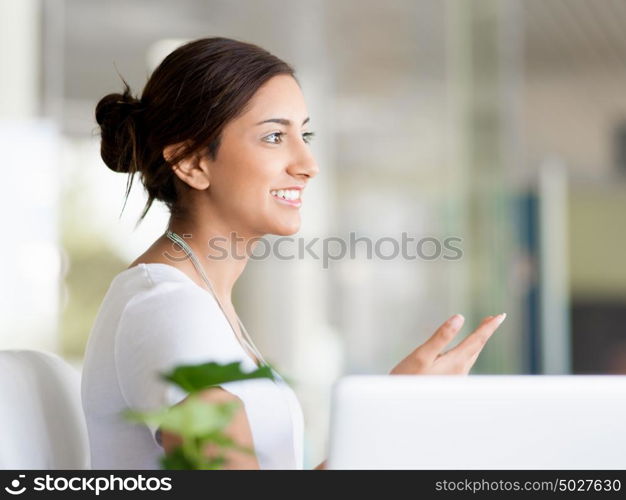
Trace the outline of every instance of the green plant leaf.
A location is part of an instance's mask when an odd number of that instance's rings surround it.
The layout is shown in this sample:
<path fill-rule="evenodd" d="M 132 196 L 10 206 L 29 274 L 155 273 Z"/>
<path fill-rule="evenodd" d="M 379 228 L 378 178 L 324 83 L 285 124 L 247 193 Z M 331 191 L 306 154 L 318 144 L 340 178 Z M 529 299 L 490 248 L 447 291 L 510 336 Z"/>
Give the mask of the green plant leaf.
<path fill-rule="evenodd" d="M 184 452 L 182 447 L 178 446 L 172 452 L 161 457 L 160 464 L 162 469 L 171 470 L 220 470 L 226 461 L 223 457 L 217 457 L 213 459 L 204 458 L 200 459 L 189 459 Z"/>
<path fill-rule="evenodd" d="M 162 468 L 169 470 L 192 470 L 196 469 L 196 464 L 189 460 L 183 451 L 182 447 L 179 446 L 173 450 L 168 454 L 162 455 L 160 462 Z"/>
<path fill-rule="evenodd" d="M 151 412 L 140 412 L 132 410 L 124 410 L 124 417 L 131 421 L 145 423 L 188 437 L 210 434 L 220 430 L 227 426 L 239 405 L 237 401 L 218 403 L 212 403 L 203 400 L 196 395 L 192 395 L 181 404 Z"/>
<path fill-rule="evenodd" d="M 211 403 L 204 401 L 196 395 L 191 395 L 183 404 L 171 407 L 169 411 L 161 423 L 161 426 L 166 430 L 178 433 L 183 436 L 195 436 L 207 434 L 221 430 L 226 427 L 229 423 L 240 404 L 236 401 L 221 403 Z"/>
<path fill-rule="evenodd" d="M 245 446 L 237 444 L 231 437 L 227 435 L 222 432 L 219 432 L 197 437 L 199 446 L 203 446 L 204 444 L 210 442 L 222 447 L 226 449 L 234 449 L 253 455 L 254 451 L 252 448 Z"/>
<path fill-rule="evenodd" d="M 154 426 L 177 434 L 183 439 L 180 446 L 161 457 L 160 463 L 162 468 L 170 470 L 182 469 L 187 470 L 212 470 L 221 469 L 226 461 L 222 451 L 228 449 L 236 449 L 254 455 L 254 449 L 239 445 L 222 431 L 228 426 L 239 406 L 239 400 L 222 403 L 214 403 L 204 400 L 198 393 L 205 389 L 233 381 L 260 378 L 269 378 L 276 381 L 270 364 L 266 364 L 250 372 L 243 372 L 241 362 L 223 364 L 209 362 L 196 365 L 179 365 L 170 372 L 158 374 L 161 378 L 180 387 L 190 394 L 184 401 L 176 405 L 152 411 L 138 411 L 130 409 L 123 410 L 123 415 L 128 420 Z M 205 457 L 203 451 L 208 443 L 213 443 L 219 446 L 221 451 L 217 457 Z"/>
<path fill-rule="evenodd" d="M 244 372 L 241 368 L 242 362 L 234 362 L 226 364 L 221 364 L 214 362 L 203 363 L 205 364 L 191 365 L 182 365 L 175 367 L 171 372 L 159 374 L 163 379 L 176 384 L 187 392 L 192 393 L 214 386 L 233 381 L 258 378 L 268 378 L 276 380 L 271 370 L 270 366 L 266 365 L 258 368 L 250 372 Z"/>
<path fill-rule="evenodd" d="M 130 409 L 126 409 L 121 412 L 124 418 L 131 422 L 144 423 L 151 425 L 160 426 L 165 416 L 170 409 L 166 407 L 161 409 L 153 411 L 139 411 Z"/>

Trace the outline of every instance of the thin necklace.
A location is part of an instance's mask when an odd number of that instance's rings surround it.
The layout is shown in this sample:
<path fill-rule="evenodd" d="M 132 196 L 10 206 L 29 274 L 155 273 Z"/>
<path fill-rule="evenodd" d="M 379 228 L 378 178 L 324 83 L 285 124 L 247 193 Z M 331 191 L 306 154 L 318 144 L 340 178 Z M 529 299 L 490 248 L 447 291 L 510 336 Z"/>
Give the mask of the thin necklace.
<path fill-rule="evenodd" d="M 224 316 L 231 327 L 236 338 L 241 342 L 233 326 L 228 319 L 224 309 L 217 296 L 210 281 L 206 275 L 203 269 L 191 248 L 183 240 L 180 236 L 168 229 L 166 235 L 169 239 L 178 244 L 184 249 L 188 257 L 190 257 L 195 268 L 209 288 Z M 243 324 L 235 311 L 236 318 L 244 335 L 244 340 L 249 344 L 248 346 L 255 354 L 263 365 L 270 366 L 265 360 L 250 338 Z"/>

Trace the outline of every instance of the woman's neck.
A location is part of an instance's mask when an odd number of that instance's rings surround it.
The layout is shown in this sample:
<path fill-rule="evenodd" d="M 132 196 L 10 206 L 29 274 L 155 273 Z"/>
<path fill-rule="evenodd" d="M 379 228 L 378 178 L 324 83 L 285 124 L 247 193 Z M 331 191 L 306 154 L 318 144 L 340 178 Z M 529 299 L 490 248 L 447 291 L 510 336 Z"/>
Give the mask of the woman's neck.
<path fill-rule="evenodd" d="M 221 228 L 215 224 L 195 224 L 185 221 L 170 220 L 168 229 L 177 234 L 192 250 L 210 281 L 221 303 L 228 307 L 232 307 L 232 290 L 235 283 L 245 268 L 249 257 L 245 250 L 251 251 L 252 238 L 247 238 L 239 235 L 231 229 Z M 177 259 L 184 255 L 184 251 L 172 242 L 172 252 Z"/>

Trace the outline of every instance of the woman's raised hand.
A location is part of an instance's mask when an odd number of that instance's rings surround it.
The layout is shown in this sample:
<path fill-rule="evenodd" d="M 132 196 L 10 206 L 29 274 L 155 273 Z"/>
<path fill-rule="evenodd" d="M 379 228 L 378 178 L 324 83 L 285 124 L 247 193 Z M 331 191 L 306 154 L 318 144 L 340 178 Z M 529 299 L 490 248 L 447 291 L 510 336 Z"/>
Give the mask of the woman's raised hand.
<path fill-rule="evenodd" d="M 464 317 L 458 314 L 451 317 L 443 324 L 438 329 L 428 340 L 418 347 L 392 369 L 389 374 L 393 375 L 430 374 L 440 375 L 444 374 L 468 374 L 487 341 L 506 317 L 506 312 L 496 316 L 487 316 L 476 329 L 454 348 L 442 353 L 443 349 L 454 339 L 464 322 Z"/>

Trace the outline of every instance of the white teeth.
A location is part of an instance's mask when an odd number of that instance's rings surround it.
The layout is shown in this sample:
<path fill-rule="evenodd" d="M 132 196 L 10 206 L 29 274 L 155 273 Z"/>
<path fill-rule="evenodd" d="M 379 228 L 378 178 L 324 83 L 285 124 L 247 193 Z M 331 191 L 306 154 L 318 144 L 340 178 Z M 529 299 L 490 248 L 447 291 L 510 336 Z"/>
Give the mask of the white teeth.
<path fill-rule="evenodd" d="M 280 197 L 287 200 L 296 200 L 300 198 L 300 190 L 294 189 L 296 190 L 285 190 L 282 189 L 278 190 L 271 190 L 270 193 L 274 196 Z"/>

